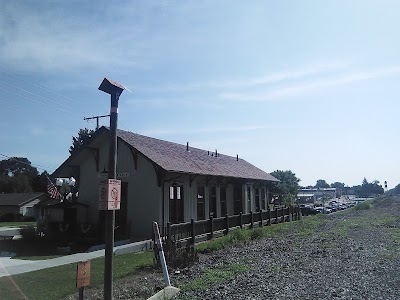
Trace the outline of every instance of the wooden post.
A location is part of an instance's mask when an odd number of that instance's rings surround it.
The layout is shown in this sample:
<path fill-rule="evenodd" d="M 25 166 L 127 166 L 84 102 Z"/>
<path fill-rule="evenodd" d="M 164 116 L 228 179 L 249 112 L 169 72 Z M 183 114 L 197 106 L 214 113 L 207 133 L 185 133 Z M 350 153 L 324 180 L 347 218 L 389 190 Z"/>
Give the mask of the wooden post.
<path fill-rule="evenodd" d="M 260 220 L 259 227 L 262 227 L 263 225 L 263 211 L 261 208 L 260 213 Z"/>
<path fill-rule="evenodd" d="M 226 229 L 225 234 L 226 236 L 229 232 L 229 221 L 228 214 L 225 215 L 226 223 Z"/>
<path fill-rule="evenodd" d="M 167 224 L 167 248 L 168 246 L 167 252 L 168 250 L 167 256 L 170 263 L 172 260 L 172 242 L 171 229 L 171 225 L 169 221 Z"/>
<path fill-rule="evenodd" d="M 79 300 L 83 300 L 84 298 L 84 287 L 80 287 L 82 288 L 79 288 Z"/>
<path fill-rule="evenodd" d="M 254 226 L 254 216 L 252 211 L 250 211 L 251 220 L 251 224 L 250 228 L 253 228 Z"/>
<path fill-rule="evenodd" d="M 240 221 L 240 227 L 242 230 L 243 226 L 242 213 L 241 211 L 239 215 Z"/>
<path fill-rule="evenodd" d="M 270 226 L 271 226 L 271 219 L 272 215 L 271 217 L 271 211 L 269 207 L 268 208 L 267 212 L 268 214 L 267 213 L 268 218 L 267 225 Z"/>
<path fill-rule="evenodd" d="M 278 213 L 279 209 L 280 208 L 276 208 L 275 211 L 275 216 L 276 216 L 275 220 L 275 224 L 278 224 L 279 222 L 279 211 Z"/>
<path fill-rule="evenodd" d="M 152 234 L 153 248 L 155 257 L 158 258 L 158 253 L 157 248 L 156 239 L 153 228 L 152 226 Z"/>
<path fill-rule="evenodd" d="M 196 235 L 195 230 L 195 223 L 193 217 L 191 220 L 191 241 L 193 246 L 195 243 L 195 239 Z"/>
<path fill-rule="evenodd" d="M 213 221 L 213 216 L 210 216 L 210 220 L 209 218 L 210 224 L 210 228 L 211 232 L 210 235 L 210 239 L 213 239 L 213 230 L 214 232 L 213 224 L 214 226 Z"/>

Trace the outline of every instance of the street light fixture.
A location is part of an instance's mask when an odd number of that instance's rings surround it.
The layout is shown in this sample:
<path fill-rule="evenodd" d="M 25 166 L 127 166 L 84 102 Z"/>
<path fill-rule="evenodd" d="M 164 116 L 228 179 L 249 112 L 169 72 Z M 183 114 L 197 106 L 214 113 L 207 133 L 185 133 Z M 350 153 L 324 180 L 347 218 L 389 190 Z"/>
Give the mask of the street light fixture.
<path fill-rule="evenodd" d="M 118 100 L 124 89 L 130 91 L 122 85 L 106 78 L 104 78 L 98 89 L 110 95 L 111 97 L 110 120 L 110 137 L 109 150 L 108 173 L 108 179 L 116 179 L 117 149 L 117 132 L 118 110 Z M 113 256 L 114 238 L 115 216 L 115 210 L 106 210 L 105 248 L 105 257 L 104 280 L 104 300 L 111 300 L 113 293 L 112 281 L 113 273 L 113 261 L 112 263 Z"/>

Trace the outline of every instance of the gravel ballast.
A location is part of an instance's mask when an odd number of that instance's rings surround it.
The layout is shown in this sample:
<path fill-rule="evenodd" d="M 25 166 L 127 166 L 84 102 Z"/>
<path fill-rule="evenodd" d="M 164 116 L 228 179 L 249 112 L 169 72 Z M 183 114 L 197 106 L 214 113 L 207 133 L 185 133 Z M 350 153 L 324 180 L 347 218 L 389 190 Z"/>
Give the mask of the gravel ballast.
<path fill-rule="evenodd" d="M 254 240 L 244 245 L 232 247 L 206 254 L 199 254 L 199 261 L 193 266 L 178 270 L 170 270 L 172 285 L 183 288 L 177 299 L 400 299 L 400 199 L 392 197 L 374 200 L 370 209 L 362 210 L 353 209 L 318 217 L 305 217 L 304 228 L 301 221 L 294 222 L 292 228 L 287 224 L 283 225 L 281 230 L 274 234 Z M 140 274 L 114 282 L 114 299 L 145 299 L 162 287 L 162 272 L 149 270 Z M 102 299 L 102 287 L 89 289 L 85 293 L 85 299 Z M 191 284 L 196 281 L 201 283 L 195 287 Z M 205 274 L 217 274 L 215 278 Z M 231 271 L 233 267 L 238 267 L 235 271 Z M 67 298 L 76 299 L 76 295 Z M 225 276 L 218 278 L 218 273 Z M 316 228 L 311 225 L 319 224 Z M 217 273 L 222 270 L 230 271 Z"/>

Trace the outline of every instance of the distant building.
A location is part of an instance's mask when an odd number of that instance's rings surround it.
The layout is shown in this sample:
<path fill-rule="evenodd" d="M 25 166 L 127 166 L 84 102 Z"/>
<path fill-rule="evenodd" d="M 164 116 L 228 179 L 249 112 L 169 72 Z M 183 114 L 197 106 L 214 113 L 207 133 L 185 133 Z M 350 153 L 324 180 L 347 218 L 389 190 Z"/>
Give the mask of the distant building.
<path fill-rule="evenodd" d="M 297 195 L 297 203 L 302 204 L 310 203 L 310 204 L 315 202 L 316 200 L 316 195 L 313 193 L 307 193 L 299 192 Z"/>
<path fill-rule="evenodd" d="M 48 199 L 48 195 L 45 193 L 0 193 L 0 216 L 7 214 L 19 215 L 26 216 L 31 216 L 37 219 L 40 215 L 39 202 L 44 201 Z"/>
<path fill-rule="evenodd" d="M 325 195 L 330 196 L 328 197 L 335 198 L 336 196 L 336 188 L 306 188 L 302 189 L 299 189 L 298 192 L 298 198 L 300 194 L 301 195 L 310 195 L 310 194 L 314 195 L 314 201 L 316 201 L 321 198 Z"/>

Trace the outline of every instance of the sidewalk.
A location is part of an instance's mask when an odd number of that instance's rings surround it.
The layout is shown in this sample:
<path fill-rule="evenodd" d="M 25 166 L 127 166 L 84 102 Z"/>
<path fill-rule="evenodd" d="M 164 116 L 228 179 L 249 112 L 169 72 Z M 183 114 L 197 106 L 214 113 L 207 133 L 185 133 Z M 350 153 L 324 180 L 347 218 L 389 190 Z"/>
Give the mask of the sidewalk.
<path fill-rule="evenodd" d="M 12 259 L 12 253 L 0 253 L 0 277 L 19 274 L 64 265 L 95 258 L 102 257 L 105 255 L 105 249 L 97 250 L 97 251 L 73 254 L 61 257 L 45 260 L 36 261 Z M 119 255 L 132 252 L 137 252 L 151 249 L 152 245 L 152 240 L 147 240 L 114 247 L 114 255 Z"/>
<path fill-rule="evenodd" d="M 20 234 L 19 229 L 20 231 L 20 228 L 14 227 L 0 227 L 0 236 L 13 236 L 18 235 Z"/>

